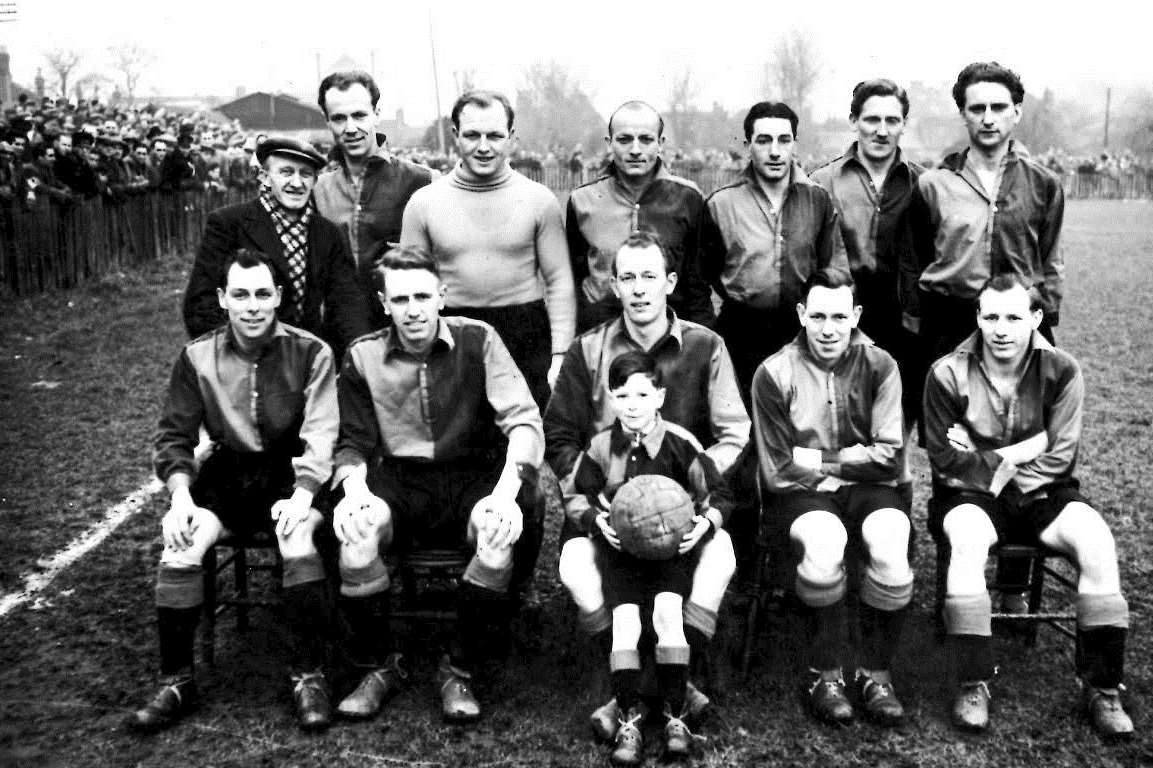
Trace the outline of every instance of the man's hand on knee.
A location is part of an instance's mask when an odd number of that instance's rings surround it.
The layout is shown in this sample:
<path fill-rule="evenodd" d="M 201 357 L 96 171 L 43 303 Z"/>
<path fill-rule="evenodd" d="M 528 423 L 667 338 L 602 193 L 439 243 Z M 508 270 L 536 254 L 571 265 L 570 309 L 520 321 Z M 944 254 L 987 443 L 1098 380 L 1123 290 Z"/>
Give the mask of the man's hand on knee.
<path fill-rule="evenodd" d="M 335 506 L 333 523 L 335 534 L 342 544 L 358 545 L 375 535 L 377 531 L 391 523 L 391 511 L 387 503 L 379 497 L 370 493 L 347 495 Z"/>
<path fill-rule="evenodd" d="M 271 509 L 271 517 L 277 523 L 275 530 L 278 537 L 288 538 L 299 525 L 307 520 L 311 512 L 313 494 L 301 488 L 297 488 L 291 497 L 276 501 Z"/>
<path fill-rule="evenodd" d="M 187 548 L 192 545 L 196 524 L 194 520 L 197 510 L 187 487 L 175 489 L 172 495 L 170 509 L 164 516 L 162 520 L 162 531 L 163 541 L 166 548 L 179 551 Z"/>
<path fill-rule="evenodd" d="M 470 523 L 477 533 L 478 542 L 495 549 L 512 546 L 520 537 L 523 531 L 523 513 L 515 500 L 501 495 L 490 495 L 477 502 L 472 511 Z"/>

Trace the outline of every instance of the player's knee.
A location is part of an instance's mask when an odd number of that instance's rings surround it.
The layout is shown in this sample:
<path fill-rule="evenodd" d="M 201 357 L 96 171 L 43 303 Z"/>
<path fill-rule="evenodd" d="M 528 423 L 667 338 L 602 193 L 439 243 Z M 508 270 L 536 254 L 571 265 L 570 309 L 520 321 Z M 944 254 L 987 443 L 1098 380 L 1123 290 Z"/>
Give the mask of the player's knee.
<path fill-rule="evenodd" d="M 639 607 L 634 604 L 624 604 L 616 607 L 613 611 L 613 648 L 635 648 L 639 642 L 642 630 Z"/>
<path fill-rule="evenodd" d="M 987 557 L 989 548 L 995 543 L 997 538 L 995 529 L 985 512 L 974 504 L 961 504 L 946 513 L 942 526 L 952 552 L 952 559 L 979 560 L 983 563 Z"/>
<path fill-rule="evenodd" d="M 658 640 L 666 640 L 670 638 L 683 637 L 684 630 L 683 607 L 683 600 L 679 594 L 668 592 L 663 592 L 656 595 L 654 599 L 652 620 L 654 630 L 658 636 Z"/>
<path fill-rule="evenodd" d="M 595 551 L 591 541 L 586 537 L 579 537 L 568 540 L 562 547 L 558 563 L 559 576 L 562 583 L 571 591 L 594 586 L 599 589 L 601 581 L 595 562 Z"/>
<path fill-rule="evenodd" d="M 196 567 L 200 566 L 208 550 L 222 537 L 224 530 L 223 524 L 215 514 L 205 508 L 198 508 L 193 517 L 192 541 L 189 546 L 181 550 L 165 547 L 160 558 L 160 564 L 176 567 Z"/>
<path fill-rule="evenodd" d="M 323 522 L 323 517 L 318 510 L 311 509 L 309 515 L 302 521 L 295 526 L 288 536 L 277 534 L 277 540 L 280 551 L 284 558 L 292 558 L 309 557 L 317 553 L 314 537 L 316 530 Z"/>
<path fill-rule="evenodd" d="M 815 511 L 804 514 L 795 521 L 790 530 L 790 537 L 803 548 L 803 557 L 800 569 L 805 577 L 817 581 L 822 580 L 832 572 L 839 572 L 843 562 L 847 536 L 846 528 L 835 515 L 824 511 Z"/>
<path fill-rule="evenodd" d="M 737 565 L 735 551 L 730 535 L 724 529 L 717 529 L 711 539 L 702 546 L 700 558 L 694 578 L 699 574 L 707 573 L 710 578 L 723 579 L 726 583 L 735 573 Z"/>
<path fill-rule="evenodd" d="M 371 539 L 354 543 L 341 543 L 339 554 L 339 564 L 342 569 L 349 568 L 354 569 L 363 568 L 381 557 L 381 548 L 378 541 Z"/>
<path fill-rule="evenodd" d="M 908 553 L 908 544 L 911 527 L 908 517 L 904 512 L 896 509 L 880 509 L 867 516 L 862 526 L 862 538 L 868 554 L 871 568 L 887 578 L 881 580 L 891 584 L 893 579 L 905 577 L 909 572 Z"/>

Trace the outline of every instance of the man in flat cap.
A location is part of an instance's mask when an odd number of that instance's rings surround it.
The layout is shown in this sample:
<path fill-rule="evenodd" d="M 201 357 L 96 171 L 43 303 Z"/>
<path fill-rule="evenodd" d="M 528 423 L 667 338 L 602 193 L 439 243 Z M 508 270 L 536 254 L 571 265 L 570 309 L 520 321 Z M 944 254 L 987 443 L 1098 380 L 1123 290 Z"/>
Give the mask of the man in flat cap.
<path fill-rule="evenodd" d="M 94 164 L 95 160 L 93 152 L 96 138 L 90 133 L 82 130 L 71 134 L 72 152 L 67 155 L 58 157 L 55 169 L 57 179 L 79 196 L 93 197 L 100 193 L 100 183 Z"/>
<path fill-rule="evenodd" d="M 286 137 L 270 137 L 256 147 L 256 156 L 262 167 L 262 182 L 257 199 L 216 210 L 209 215 L 184 299 L 183 312 L 186 329 L 195 338 L 221 325 L 225 319 L 215 294 L 228 256 L 240 247 L 270 255 L 285 296 L 277 312 L 281 320 L 314 333 L 327 340 L 338 354 L 351 340 L 371 330 L 366 299 L 356 280 L 356 272 L 339 227 L 318 215 L 311 195 L 319 172 L 326 160 L 308 144 Z"/>

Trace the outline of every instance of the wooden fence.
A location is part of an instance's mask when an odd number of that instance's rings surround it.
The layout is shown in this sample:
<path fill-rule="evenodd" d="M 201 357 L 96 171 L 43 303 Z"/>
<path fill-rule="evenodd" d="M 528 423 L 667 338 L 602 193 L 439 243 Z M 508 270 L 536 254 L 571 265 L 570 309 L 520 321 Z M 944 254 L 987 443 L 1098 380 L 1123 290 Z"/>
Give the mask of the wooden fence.
<path fill-rule="evenodd" d="M 197 247 L 209 211 L 252 195 L 251 191 L 225 190 L 221 191 L 190 191 L 168 194 L 151 191 L 119 201 L 95 198 L 62 205 L 41 195 L 30 207 L 20 202 L 0 205 L 0 284 L 19 296 L 75 286 L 88 279 L 119 271 L 168 253 L 189 253 Z M 1071 198 L 1131 199 L 1153 197 L 1153 173 L 1139 172 L 1114 176 L 1092 173 L 1070 173 L 1065 176 L 1066 195 Z M 538 169 L 520 168 L 522 173 L 547 186 L 563 198 L 572 188 L 594 178 L 590 171 L 574 175 L 567 168 L 551 167 Z M 708 167 L 700 169 L 681 167 L 673 171 L 696 182 L 705 194 L 735 179 L 741 171 Z"/>
<path fill-rule="evenodd" d="M 152 192 L 132 196 L 120 201 L 96 198 L 61 204 L 43 195 L 30 204 L 0 205 L 0 283 L 18 296 L 77 286 L 85 280 L 125 269 L 168 253 L 187 252 L 197 247 L 208 211 L 242 199 L 237 191 L 187 191 L 171 194 Z"/>

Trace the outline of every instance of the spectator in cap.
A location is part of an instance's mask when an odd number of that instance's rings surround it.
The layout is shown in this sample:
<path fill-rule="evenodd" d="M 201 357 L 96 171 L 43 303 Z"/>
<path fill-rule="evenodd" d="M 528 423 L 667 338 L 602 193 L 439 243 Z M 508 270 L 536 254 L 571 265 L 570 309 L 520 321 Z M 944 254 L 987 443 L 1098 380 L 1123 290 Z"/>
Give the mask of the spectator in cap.
<path fill-rule="evenodd" d="M 101 185 L 95 166 L 95 158 L 91 155 L 95 140 L 92 134 L 85 131 L 76 131 L 71 136 L 72 152 L 58 158 L 55 173 L 60 182 L 82 197 L 93 197 L 100 193 Z"/>
<path fill-rule="evenodd" d="M 175 147 L 170 147 L 163 160 L 160 170 L 160 180 L 159 187 L 162 192 L 171 193 L 180 190 L 193 189 L 199 187 L 195 166 L 191 158 L 193 138 L 190 133 L 182 133 L 176 138 Z"/>
<path fill-rule="evenodd" d="M 223 324 L 225 320 L 216 295 L 225 263 L 237 248 L 256 250 L 271 255 L 284 296 L 277 314 L 283 321 L 322 336 L 339 354 L 351 340 L 372 330 L 367 300 L 357 283 L 355 269 L 340 228 L 317 214 L 312 194 L 319 169 L 325 165 L 325 159 L 306 144 L 284 136 L 266 139 L 255 151 L 265 176 L 256 199 L 211 212 L 191 274 L 183 305 L 184 324 L 193 339 Z"/>

